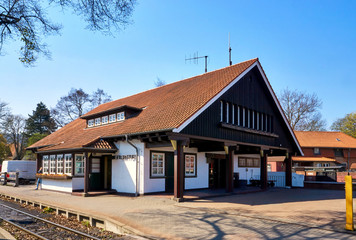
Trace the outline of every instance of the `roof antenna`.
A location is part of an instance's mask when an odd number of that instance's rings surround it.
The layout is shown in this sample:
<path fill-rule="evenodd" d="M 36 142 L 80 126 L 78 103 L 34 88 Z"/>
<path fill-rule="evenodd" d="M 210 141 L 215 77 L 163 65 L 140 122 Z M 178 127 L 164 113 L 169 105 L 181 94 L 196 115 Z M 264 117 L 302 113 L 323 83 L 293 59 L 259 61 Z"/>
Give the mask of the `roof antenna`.
<path fill-rule="evenodd" d="M 201 58 L 205 58 L 205 74 L 207 71 L 207 61 L 208 57 L 207 55 L 205 56 L 199 56 L 197 51 L 196 53 L 194 53 L 193 57 L 187 58 L 186 56 L 185 58 L 185 62 L 193 60 L 195 64 L 198 64 L 198 60 Z"/>
<path fill-rule="evenodd" d="M 229 38 L 228 43 L 229 41 L 229 65 L 231 66 L 232 65 L 231 56 L 231 52 L 232 50 L 230 46 L 230 33 L 229 34 L 228 40 Z"/>

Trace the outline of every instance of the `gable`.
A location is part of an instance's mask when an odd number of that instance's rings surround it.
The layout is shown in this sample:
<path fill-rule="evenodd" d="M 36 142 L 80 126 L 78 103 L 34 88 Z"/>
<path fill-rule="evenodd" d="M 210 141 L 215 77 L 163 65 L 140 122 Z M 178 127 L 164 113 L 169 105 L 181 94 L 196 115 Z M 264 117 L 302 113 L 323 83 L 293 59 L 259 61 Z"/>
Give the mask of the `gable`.
<path fill-rule="evenodd" d="M 210 105 L 204 107 L 201 112 L 176 131 L 185 134 L 228 140 L 252 144 L 268 146 L 287 149 L 291 151 L 302 153 L 300 147 L 283 114 L 272 90 L 258 62 L 248 69 L 227 88 L 218 95 Z M 227 111 L 228 115 L 229 119 L 227 119 Z"/>

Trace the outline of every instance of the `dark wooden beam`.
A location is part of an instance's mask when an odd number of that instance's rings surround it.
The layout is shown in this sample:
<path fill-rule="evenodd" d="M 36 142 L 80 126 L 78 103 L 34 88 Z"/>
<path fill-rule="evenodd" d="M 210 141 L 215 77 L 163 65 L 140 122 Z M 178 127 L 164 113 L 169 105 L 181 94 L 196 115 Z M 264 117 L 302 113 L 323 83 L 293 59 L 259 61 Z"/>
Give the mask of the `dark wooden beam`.
<path fill-rule="evenodd" d="M 161 142 L 149 142 L 145 143 L 147 149 L 148 148 L 163 147 L 171 147 L 172 145 L 170 141 L 163 141 Z"/>
<path fill-rule="evenodd" d="M 235 147 L 232 146 L 228 147 L 228 153 L 226 161 L 226 192 L 230 193 L 233 192 L 233 166 L 234 168 L 233 162 L 234 148 Z"/>
<path fill-rule="evenodd" d="M 179 141 L 178 139 L 176 149 L 174 153 L 174 199 L 177 201 L 181 201 L 183 200 L 184 182 L 184 156 L 183 143 L 180 139 Z"/>
<path fill-rule="evenodd" d="M 260 173 L 260 177 L 261 189 L 267 189 L 268 182 L 267 169 L 267 164 L 268 150 L 261 150 L 261 156 Z"/>
<path fill-rule="evenodd" d="M 84 157 L 85 155 L 84 170 L 84 195 L 87 195 L 89 190 L 89 156 L 88 152 L 85 152 Z"/>
<path fill-rule="evenodd" d="M 285 172 L 286 177 L 285 179 L 287 188 L 288 187 L 292 187 L 292 161 L 291 156 L 292 154 L 290 153 L 288 154 L 286 154 L 285 165 Z"/>

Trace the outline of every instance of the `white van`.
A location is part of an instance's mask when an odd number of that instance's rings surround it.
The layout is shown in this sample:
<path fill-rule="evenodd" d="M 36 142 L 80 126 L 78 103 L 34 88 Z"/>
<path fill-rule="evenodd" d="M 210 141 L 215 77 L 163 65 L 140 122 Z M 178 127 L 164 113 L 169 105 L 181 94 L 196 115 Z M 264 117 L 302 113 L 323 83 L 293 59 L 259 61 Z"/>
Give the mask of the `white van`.
<path fill-rule="evenodd" d="M 36 177 L 36 161 L 24 160 L 7 160 L 2 162 L 2 172 L 19 172 L 19 177 L 20 183 L 32 181 L 35 181 Z"/>

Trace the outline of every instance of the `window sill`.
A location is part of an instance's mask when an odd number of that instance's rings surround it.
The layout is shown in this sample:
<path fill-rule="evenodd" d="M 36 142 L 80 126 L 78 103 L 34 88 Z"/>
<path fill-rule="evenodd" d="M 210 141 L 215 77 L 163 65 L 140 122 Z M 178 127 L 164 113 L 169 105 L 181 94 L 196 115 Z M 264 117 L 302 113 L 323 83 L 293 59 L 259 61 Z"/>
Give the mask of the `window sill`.
<path fill-rule="evenodd" d="M 72 179 L 72 176 L 70 176 L 63 174 L 36 174 L 36 178 L 37 177 L 44 179 L 52 179 L 63 180 Z"/>
<path fill-rule="evenodd" d="M 278 135 L 273 133 L 265 132 L 257 130 L 249 129 L 250 128 L 245 128 L 230 124 L 224 123 L 220 123 L 220 126 L 224 128 L 226 128 L 243 132 L 254 134 L 270 137 L 277 138 L 280 136 Z"/>

